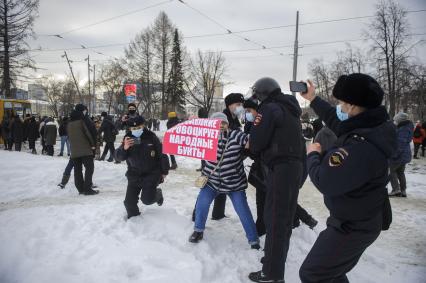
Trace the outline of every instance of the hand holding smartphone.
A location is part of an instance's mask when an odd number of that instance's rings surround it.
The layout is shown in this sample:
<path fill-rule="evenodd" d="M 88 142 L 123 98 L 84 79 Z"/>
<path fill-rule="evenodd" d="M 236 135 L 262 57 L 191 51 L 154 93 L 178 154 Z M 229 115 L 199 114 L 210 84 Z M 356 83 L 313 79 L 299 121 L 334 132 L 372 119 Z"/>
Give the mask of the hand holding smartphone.
<path fill-rule="evenodd" d="M 306 93 L 308 90 L 307 84 L 304 82 L 291 81 L 289 82 L 290 86 L 290 91 L 293 92 Z"/>

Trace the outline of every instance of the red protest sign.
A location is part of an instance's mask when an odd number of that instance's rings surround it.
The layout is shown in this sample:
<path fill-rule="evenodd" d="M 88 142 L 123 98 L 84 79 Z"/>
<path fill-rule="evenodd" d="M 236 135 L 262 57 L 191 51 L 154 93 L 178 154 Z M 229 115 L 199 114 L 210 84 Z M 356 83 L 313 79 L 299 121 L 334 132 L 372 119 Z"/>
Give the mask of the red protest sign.
<path fill-rule="evenodd" d="M 130 103 L 134 102 L 136 99 L 137 85 L 135 84 L 125 84 L 124 87 L 124 91 L 126 98 L 127 102 Z"/>
<path fill-rule="evenodd" d="M 217 161 L 217 147 L 221 121 L 217 119 L 193 119 L 181 123 L 170 129 L 165 134 L 163 140 L 163 153 L 190 157 L 210 161 Z"/>

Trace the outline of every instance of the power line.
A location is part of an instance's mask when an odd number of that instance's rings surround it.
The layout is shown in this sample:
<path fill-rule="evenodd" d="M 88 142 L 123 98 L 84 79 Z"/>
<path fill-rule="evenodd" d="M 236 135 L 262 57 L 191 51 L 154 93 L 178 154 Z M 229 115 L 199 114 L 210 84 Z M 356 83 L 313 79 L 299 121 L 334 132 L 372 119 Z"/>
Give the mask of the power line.
<path fill-rule="evenodd" d="M 140 12 L 145 10 L 163 5 L 170 2 L 175 1 L 173 0 L 168 0 L 152 5 L 148 6 L 135 10 L 118 15 L 113 17 L 107 18 L 103 20 L 89 24 L 72 29 L 58 34 L 58 35 L 62 35 L 67 34 L 83 29 L 97 25 L 126 16 Z M 53 34 L 47 35 L 40 35 L 43 36 L 54 36 Z"/>
<path fill-rule="evenodd" d="M 182 0 L 178 0 L 178 1 L 207 19 L 212 22 L 214 23 L 223 29 L 226 30 L 227 33 L 239 38 L 247 42 L 249 42 L 255 45 L 259 46 L 263 49 L 268 49 L 265 45 L 258 42 L 252 40 L 248 38 L 234 33 L 228 28 L 222 24 L 204 13 L 198 9 L 195 8 L 190 5 Z M 283 56 L 283 54 L 278 52 L 279 55 Z M 278 53 L 276 51 L 270 50 L 273 51 L 274 53 Z"/>

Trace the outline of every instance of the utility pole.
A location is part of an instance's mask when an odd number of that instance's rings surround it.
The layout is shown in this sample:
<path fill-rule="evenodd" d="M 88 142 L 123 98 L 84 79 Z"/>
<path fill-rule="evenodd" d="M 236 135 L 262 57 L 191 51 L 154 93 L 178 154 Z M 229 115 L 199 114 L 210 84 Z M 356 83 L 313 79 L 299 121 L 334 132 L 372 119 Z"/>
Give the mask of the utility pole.
<path fill-rule="evenodd" d="M 293 65 L 293 81 L 296 81 L 297 77 L 297 69 L 298 51 L 298 37 L 299 19 L 299 11 L 297 11 L 296 18 L 296 30 L 294 46 Z M 294 96 L 297 94 L 294 92 L 292 92 L 293 96 Z"/>
<path fill-rule="evenodd" d="M 93 94 L 93 105 L 92 103 L 93 107 L 92 107 L 93 109 L 93 113 L 96 113 L 96 98 L 95 85 L 95 81 L 96 65 L 94 65 L 93 68 L 93 86 L 92 90 Z"/>
<path fill-rule="evenodd" d="M 72 67 L 71 66 L 70 61 L 67 55 L 66 51 L 64 51 L 64 55 L 61 56 L 64 57 L 65 57 L 68 63 L 71 74 L 77 90 L 77 92 L 79 96 L 80 103 L 83 103 L 82 98 L 77 82 L 73 73 Z M 74 96 L 73 98 L 73 103 L 74 101 Z"/>
<path fill-rule="evenodd" d="M 84 60 L 88 62 L 88 105 L 89 103 L 88 108 L 89 114 L 91 114 L 91 100 L 90 83 L 90 59 L 89 54 L 88 57 Z"/>

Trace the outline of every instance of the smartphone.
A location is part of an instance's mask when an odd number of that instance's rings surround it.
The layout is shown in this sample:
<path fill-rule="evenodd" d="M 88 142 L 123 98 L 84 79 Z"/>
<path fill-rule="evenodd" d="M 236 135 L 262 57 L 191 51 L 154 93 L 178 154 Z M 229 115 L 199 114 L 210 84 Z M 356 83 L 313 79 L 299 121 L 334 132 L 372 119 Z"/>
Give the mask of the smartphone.
<path fill-rule="evenodd" d="M 139 138 L 134 137 L 133 139 L 134 143 L 134 145 L 141 144 L 141 139 Z"/>
<path fill-rule="evenodd" d="M 306 93 L 307 91 L 307 84 L 304 82 L 291 81 L 289 82 L 290 86 L 290 91 L 293 92 Z"/>

